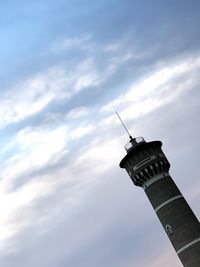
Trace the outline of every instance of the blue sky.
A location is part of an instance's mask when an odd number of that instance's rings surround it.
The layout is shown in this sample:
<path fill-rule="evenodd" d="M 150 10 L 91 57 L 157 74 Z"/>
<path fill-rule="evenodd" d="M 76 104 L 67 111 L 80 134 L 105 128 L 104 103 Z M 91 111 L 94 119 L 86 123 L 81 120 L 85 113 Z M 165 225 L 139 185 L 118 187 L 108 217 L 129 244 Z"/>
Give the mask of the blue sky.
<path fill-rule="evenodd" d="M 133 136 L 143 136 L 147 140 L 163 140 L 163 148 L 171 163 L 171 174 L 198 217 L 200 213 L 198 203 L 200 199 L 198 167 L 199 149 L 199 96 L 200 72 L 199 1 L 122 1 L 53 1 L 1 1 L 0 18 L 0 34 L 1 38 L 0 51 L 0 131 L 0 164 L 1 168 L 0 191 L 1 216 L 0 221 L 0 265 L 8 267 L 28 266 L 49 267 L 79 266 L 94 267 L 122 267 L 181 266 L 165 234 L 144 193 L 141 189 L 134 186 L 125 172 L 117 166 L 125 153 L 124 146 L 128 139 L 115 114 L 115 109 L 121 114 Z"/>

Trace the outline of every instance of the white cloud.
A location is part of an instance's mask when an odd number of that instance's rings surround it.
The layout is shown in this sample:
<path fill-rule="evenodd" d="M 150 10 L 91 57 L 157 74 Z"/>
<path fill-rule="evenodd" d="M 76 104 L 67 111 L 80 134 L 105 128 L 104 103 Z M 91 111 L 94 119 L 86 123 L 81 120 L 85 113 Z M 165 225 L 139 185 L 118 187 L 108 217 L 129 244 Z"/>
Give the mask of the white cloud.
<path fill-rule="evenodd" d="M 97 71 L 96 66 L 96 64 L 93 58 L 90 58 L 80 63 L 77 68 L 77 77 L 74 88 L 75 88 L 76 93 L 77 92 L 91 86 L 95 86 L 99 85 L 102 81 L 102 77 L 104 77 Z"/>
<path fill-rule="evenodd" d="M 190 87 L 189 84 L 195 82 L 192 78 L 193 72 L 197 71 L 200 67 L 200 57 L 194 58 L 184 59 L 183 62 L 175 63 L 172 65 L 167 66 L 159 70 L 147 77 L 139 83 L 135 84 L 129 88 L 125 94 L 121 95 L 116 99 L 103 106 L 101 110 L 103 112 L 108 112 L 123 109 L 124 115 L 132 118 L 137 117 L 150 111 L 163 104 L 168 103 L 178 97 L 179 94 L 183 93 L 184 90 L 189 90 Z M 176 84 L 178 78 L 182 77 L 183 82 Z M 188 73 L 192 76 L 188 78 Z M 183 76 L 186 75 L 186 77 Z"/>
<path fill-rule="evenodd" d="M 79 108 L 75 108 L 69 111 L 66 116 L 67 119 L 73 119 L 71 120 L 76 119 L 86 116 L 87 114 L 88 116 L 89 111 L 90 110 L 86 107 L 77 107 Z"/>
<path fill-rule="evenodd" d="M 85 126 L 82 126 L 78 127 L 70 133 L 71 138 L 74 139 L 79 139 L 79 138 L 84 136 L 85 135 L 91 134 L 95 129 L 94 125 L 90 124 L 89 124 Z"/>
<path fill-rule="evenodd" d="M 69 151 L 67 147 L 68 129 L 66 126 L 61 126 L 56 129 L 51 130 L 49 129 L 38 129 L 38 130 L 28 127 L 18 132 L 14 143 L 18 145 L 18 150 L 12 157 L 2 164 L 0 194 L 0 208 L 1 210 L 0 227 L 1 240 L 0 245 L 2 251 L 6 250 L 7 252 L 11 251 L 8 247 L 7 241 L 28 226 L 32 224 L 32 214 L 30 220 L 30 216 L 17 216 L 35 205 L 40 199 L 46 196 L 49 196 L 55 192 L 62 184 L 66 182 L 63 175 L 55 176 L 55 172 L 47 175 L 42 175 L 38 174 L 35 179 L 29 179 L 27 176 L 27 181 L 13 190 L 14 183 L 18 182 L 18 177 L 21 176 L 25 177 L 27 174 L 37 170 L 37 169 L 46 167 L 51 164 L 59 162 L 62 157 L 66 155 Z M 45 214 L 41 214 L 39 218 L 35 218 L 35 224 L 39 223 L 44 218 Z"/>
<path fill-rule="evenodd" d="M 92 144 L 85 145 L 80 153 L 80 157 L 79 155 L 76 162 L 76 166 L 80 165 L 87 169 L 90 169 L 90 173 L 96 173 L 94 174 L 102 173 L 107 169 L 111 168 L 110 167 L 115 165 L 119 160 L 121 148 L 120 144 L 120 140 L 117 138 L 111 140 L 109 139 L 103 139 L 103 136 L 100 140 L 98 139 L 94 140 Z M 91 169 L 91 166 L 94 166 L 94 169 Z"/>
<path fill-rule="evenodd" d="M 90 34 L 87 35 L 83 36 L 76 37 L 78 36 L 72 37 L 67 37 L 63 39 L 59 40 L 53 44 L 51 45 L 50 50 L 52 52 L 57 52 L 55 53 L 61 52 L 59 53 L 67 51 L 69 49 L 77 49 L 89 50 L 91 46 L 89 43 L 90 40 L 91 42 L 92 35 Z"/>
<path fill-rule="evenodd" d="M 8 123 L 18 122 L 24 119 L 29 116 L 36 114 L 44 108 L 53 100 L 61 98 L 68 98 L 72 93 L 69 86 L 70 82 L 69 78 L 65 72 L 62 68 L 53 68 L 48 70 L 42 74 L 37 74 L 32 78 L 25 81 L 20 84 L 15 85 L 15 87 L 3 96 L 0 102 L 0 114 L 1 118 L 0 127 L 5 127 Z"/>
<path fill-rule="evenodd" d="M 0 114 L 1 118 L 0 125 L 0 129 L 11 123 L 15 123 L 20 121 L 39 112 L 52 102 L 62 99 L 67 99 L 69 98 L 78 91 L 82 90 L 90 86 L 94 86 L 98 85 L 101 81 L 101 76 L 95 69 L 95 62 L 90 59 L 85 59 L 77 66 L 75 66 L 73 70 L 67 71 L 63 66 L 51 68 L 43 73 L 33 76 L 33 78 L 28 79 L 20 84 L 16 84 L 15 87 L 10 90 L 4 95 L 2 97 L 0 101 Z"/>
<path fill-rule="evenodd" d="M 30 172 L 39 168 L 46 166 L 49 162 L 49 161 L 54 159 L 58 153 L 61 158 L 62 154 L 68 151 L 66 147 L 66 143 L 68 134 L 67 126 L 62 126 L 58 128 L 51 131 L 49 130 L 33 130 L 30 128 L 26 128 L 22 130 L 18 133 L 16 138 L 16 142 L 19 148 L 19 150 L 5 163 L 5 167 L 2 171 L 2 177 L 5 181 L 5 185 L 10 186 L 9 179 L 14 179 L 20 175 L 25 175 L 26 172 Z M 7 190 L 7 188 L 1 187 L 3 188 Z"/>
<path fill-rule="evenodd" d="M 85 57 L 83 60 L 78 63 L 66 68 L 64 64 L 49 68 L 40 73 L 36 74 L 17 84 L 6 92 L 2 97 L 0 101 L 0 117 L 1 115 L 0 129 L 11 123 L 17 123 L 40 112 L 50 104 L 50 103 L 65 99 L 67 100 L 72 96 L 87 88 L 99 86 L 108 80 L 110 76 L 114 74 L 118 67 L 133 57 L 128 53 L 122 56 L 105 59 L 104 66 L 99 68 L 97 60 L 91 52 L 90 55 Z M 78 43 L 78 39 L 74 39 L 72 42 Z"/>
<path fill-rule="evenodd" d="M 9 240 L 13 238 L 18 232 L 22 231 L 33 223 L 32 219 L 34 218 L 34 224 L 37 225 L 45 219 L 46 215 L 39 211 L 40 216 L 35 217 L 33 208 L 36 203 L 46 196 L 52 195 L 57 189 L 60 185 L 59 176 L 56 180 L 56 177 L 48 175 L 49 176 L 38 177 L 38 179 L 32 180 L 23 185 L 13 192 L 1 191 L 0 198 L 0 207 L 1 211 L 0 226 L 1 241 L 0 243 L 1 253 L 8 253 L 19 250 L 17 247 L 9 246 Z M 3 186 L 3 183 L 0 184 Z"/>
<path fill-rule="evenodd" d="M 101 49 L 91 42 L 91 34 L 89 34 L 84 36 L 68 38 L 59 41 L 52 45 L 51 50 L 63 52 L 69 48 L 73 48 L 78 50 L 83 49 L 88 49 L 89 53 L 79 64 L 72 65 L 70 70 L 62 66 L 56 66 L 47 70 L 43 73 L 39 74 L 23 83 L 16 86 L 12 91 L 2 102 L 2 113 L 7 114 L 4 121 L 2 123 L 2 127 L 11 122 L 17 122 L 31 115 L 33 115 L 40 111 L 52 101 L 59 99 L 68 98 L 73 95 L 84 89 L 101 85 L 116 71 L 118 67 L 135 57 L 132 52 L 128 51 L 122 55 L 107 58 L 106 55 L 103 70 L 102 67 L 98 69 L 96 57 L 96 53 L 102 53 Z M 15 109 L 9 109 L 12 105 Z M 15 90 L 17 94 L 12 93 Z M 121 44 L 122 47 L 123 42 Z"/>

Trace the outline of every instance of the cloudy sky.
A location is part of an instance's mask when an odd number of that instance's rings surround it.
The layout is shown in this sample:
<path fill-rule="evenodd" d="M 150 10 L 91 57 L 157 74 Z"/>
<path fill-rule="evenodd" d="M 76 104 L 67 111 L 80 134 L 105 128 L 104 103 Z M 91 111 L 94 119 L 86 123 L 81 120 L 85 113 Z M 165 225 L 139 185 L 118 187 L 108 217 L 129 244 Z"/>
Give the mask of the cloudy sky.
<path fill-rule="evenodd" d="M 158 0 L 147 1 L 141 0 L 51 0 L 19 1 L 1 0 L 0 17 L 0 71 L 0 164 L 1 168 L 0 185 L 0 265 L 4 267 L 138 267 L 181 266 L 157 218 L 142 189 L 133 185 L 128 176 L 118 165 L 125 153 L 124 147 L 128 138 L 114 112 L 117 110 L 125 121 L 133 136 L 143 136 L 147 141 L 160 139 L 163 143 L 163 149 L 172 165 L 171 174 L 197 216 L 200 217 L 199 205 L 200 197 L 199 164 L 200 64 L 199 1 L 173 0 L 166 1 Z"/>

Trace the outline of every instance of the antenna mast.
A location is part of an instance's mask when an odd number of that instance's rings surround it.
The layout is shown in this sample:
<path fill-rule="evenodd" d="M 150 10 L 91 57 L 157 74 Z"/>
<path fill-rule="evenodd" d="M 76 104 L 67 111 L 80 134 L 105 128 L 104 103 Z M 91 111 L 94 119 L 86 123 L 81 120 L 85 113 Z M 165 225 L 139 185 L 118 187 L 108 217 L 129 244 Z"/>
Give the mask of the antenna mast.
<path fill-rule="evenodd" d="M 124 128 L 128 135 L 131 141 L 133 139 L 128 130 L 124 123 L 119 115 L 117 111 L 115 111 L 115 112 L 119 119 Z"/>

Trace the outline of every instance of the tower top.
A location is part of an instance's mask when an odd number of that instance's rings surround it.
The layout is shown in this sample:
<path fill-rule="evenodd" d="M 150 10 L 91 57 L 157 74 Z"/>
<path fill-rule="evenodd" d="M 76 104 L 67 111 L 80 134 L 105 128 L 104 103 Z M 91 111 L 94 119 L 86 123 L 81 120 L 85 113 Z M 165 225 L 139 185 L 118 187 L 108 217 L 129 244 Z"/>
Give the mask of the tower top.
<path fill-rule="evenodd" d="M 154 150 L 158 151 L 161 149 L 162 143 L 161 141 L 156 141 L 146 142 L 143 137 L 139 137 L 131 140 L 125 145 L 125 149 L 127 153 L 123 159 L 121 160 L 120 165 L 121 168 L 125 168 L 125 163 L 129 161 L 129 159 L 133 157 L 133 155 L 140 153 L 140 151 L 156 149 Z M 142 153 L 142 159 L 144 155 Z"/>
<path fill-rule="evenodd" d="M 138 138 L 133 138 L 125 145 L 125 149 L 127 153 L 131 150 L 136 146 L 141 143 L 146 143 L 145 139 L 142 137 L 136 137 Z"/>
<path fill-rule="evenodd" d="M 119 119 L 121 123 L 128 135 L 130 139 L 130 140 L 134 140 L 133 139 L 128 130 L 124 123 L 119 115 L 117 111 L 115 111 L 115 112 Z"/>
<path fill-rule="evenodd" d="M 128 135 L 130 139 L 130 141 L 125 145 L 125 149 L 127 153 L 127 155 L 130 151 L 131 150 L 135 147 L 142 143 L 146 143 L 146 142 L 143 137 L 141 137 L 133 138 L 130 134 L 126 126 L 119 115 L 117 111 L 115 111 L 115 112 L 119 119 L 121 123 Z"/>

